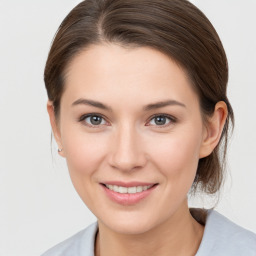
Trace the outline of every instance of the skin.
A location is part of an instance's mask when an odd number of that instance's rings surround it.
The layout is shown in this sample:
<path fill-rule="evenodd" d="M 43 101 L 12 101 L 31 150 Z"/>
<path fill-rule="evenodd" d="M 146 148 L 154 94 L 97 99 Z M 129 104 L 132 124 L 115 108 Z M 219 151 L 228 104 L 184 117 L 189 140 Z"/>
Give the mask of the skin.
<path fill-rule="evenodd" d="M 195 177 L 199 159 L 209 155 L 217 145 L 227 116 L 227 109 L 224 102 L 217 102 L 214 113 L 204 124 L 198 98 L 185 74 L 184 70 L 167 56 L 153 49 L 146 47 L 127 49 L 114 44 L 93 45 L 74 58 L 67 69 L 64 93 L 61 99 L 60 115 L 57 121 L 54 115 L 52 101 L 47 106 L 55 138 L 59 147 L 63 149 L 60 155 L 66 158 L 72 182 L 80 197 L 97 218 L 99 226 L 95 249 L 95 255 L 105 256 L 126 255 L 171 255 L 195 255 L 203 235 L 203 228 L 190 214 L 187 201 L 187 194 Z M 106 181 L 122 181 L 126 182 L 137 181 L 158 184 L 148 197 L 133 205 L 122 205 L 112 201 L 107 197 L 100 184 Z M 96 114 L 102 117 L 99 125 L 92 125 L 89 118 L 82 118 L 85 114 Z M 93 100 L 105 105 L 112 109 L 106 109 L 86 104 L 81 99 Z M 172 100 L 172 104 L 155 108 L 145 109 L 146 105 Z M 164 123 L 158 124 L 153 115 L 164 115 L 172 117 L 161 119 Z"/>

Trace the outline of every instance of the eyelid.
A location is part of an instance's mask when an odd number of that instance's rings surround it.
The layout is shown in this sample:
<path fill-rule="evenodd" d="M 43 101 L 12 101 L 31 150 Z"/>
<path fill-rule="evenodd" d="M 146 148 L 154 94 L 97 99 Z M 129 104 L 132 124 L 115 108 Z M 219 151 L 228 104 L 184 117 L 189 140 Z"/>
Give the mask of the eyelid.
<path fill-rule="evenodd" d="M 154 115 L 150 117 L 146 123 L 146 126 L 153 126 L 159 128 L 164 128 L 168 126 L 172 125 L 177 122 L 177 118 L 171 115 L 162 113 L 157 113 L 159 114 L 154 114 Z M 105 116 L 99 113 L 87 113 L 89 114 L 85 114 L 79 117 L 78 120 L 79 122 L 83 122 L 86 118 L 93 116 L 97 116 L 102 118 L 103 119 L 104 119 L 107 124 L 99 125 L 91 125 L 87 123 L 85 125 L 92 128 L 100 128 L 100 127 L 105 125 L 109 125 L 109 122 Z M 163 125 L 150 125 L 149 122 L 153 119 L 160 116 L 168 118 L 170 121 L 170 123 Z"/>
<path fill-rule="evenodd" d="M 100 128 L 101 126 L 108 125 L 109 123 L 107 119 L 104 115 L 97 113 L 87 113 L 89 114 L 85 114 L 79 117 L 78 120 L 79 122 L 83 122 L 86 118 L 94 116 L 102 117 L 100 118 L 104 119 L 107 124 L 99 125 L 91 125 L 88 123 L 84 124 L 87 126 L 93 128 Z"/>
<path fill-rule="evenodd" d="M 166 118 L 170 119 L 170 123 L 163 125 L 153 125 L 155 127 L 160 128 L 164 128 L 168 126 L 172 125 L 177 122 L 177 118 L 176 118 L 173 116 L 168 114 L 160 113 L 159 114 L 155 114 L 149 118 L 149 119 L 146 124 L 146 126 L 153 126 L 148 124 L 150 123 L 149 122 L 153 119 L 160 116 L 162 117 L 166 117 Z"/>

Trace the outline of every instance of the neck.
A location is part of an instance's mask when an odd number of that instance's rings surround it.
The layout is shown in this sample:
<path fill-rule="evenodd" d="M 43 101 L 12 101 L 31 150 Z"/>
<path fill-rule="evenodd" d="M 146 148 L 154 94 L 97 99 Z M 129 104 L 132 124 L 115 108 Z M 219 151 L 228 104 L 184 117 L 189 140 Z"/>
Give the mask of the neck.
<path fill-rule="evenodd" d="M 156 256 L 168 256 L 172 255 L 179 256 L 191 256 L 196 254 L 203 236 L 203 226 L 196 221 L 191 215 L 187 203 L 186 206 L 176 212 L 171 218 L 152 229 L 142 234 L 134 234 L 130 235 L 117 233 L 109 228 L 99 221 L 99 231 L 96 239 L 95 254 L 97 256 L 126 256 L 130 255 L 139 256 L 149 255 Z"/>

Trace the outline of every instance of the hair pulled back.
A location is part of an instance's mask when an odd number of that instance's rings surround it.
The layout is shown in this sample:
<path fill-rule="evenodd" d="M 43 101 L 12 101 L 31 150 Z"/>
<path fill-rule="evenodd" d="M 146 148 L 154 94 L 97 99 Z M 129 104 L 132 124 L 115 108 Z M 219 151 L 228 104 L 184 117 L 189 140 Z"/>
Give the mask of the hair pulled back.
<path fill-rule="evenodd" d="M 223 101 L 227 104 L 228 115 L 219 144 L 209 156 L 199 160 L 197 172 L 193 185 L 194 192 L 196 188 L 213 195 L 220 189 L 223 178 L 224 166 L 227 148 L 229 125 L 234 122 L 233 110 L 226 95 L 228 76 L 228 67 L 226 55 L 219 37 L 211 23 L 201 11 L 188 1 L 184 0 L 85 0 L 75 7 L 62 22 L 56 34 L 49 53 L 45 69 L 44 78 L 49 100 L 53 102 L 56 119 L 59 116 L 61 97 L 65 89 L 65 72 L 70 62 L 82 51 L 92 45 L 107 43 L 115 43 L 125 47 L 140 47 L 144 46 L 151 47 L 171 57 L 179 65 L 183 68 L 190 80 L 191 85 L 196 92 L 199 98 L 203 119 L 206 120 L 214 111 L 217 101 Z"/>

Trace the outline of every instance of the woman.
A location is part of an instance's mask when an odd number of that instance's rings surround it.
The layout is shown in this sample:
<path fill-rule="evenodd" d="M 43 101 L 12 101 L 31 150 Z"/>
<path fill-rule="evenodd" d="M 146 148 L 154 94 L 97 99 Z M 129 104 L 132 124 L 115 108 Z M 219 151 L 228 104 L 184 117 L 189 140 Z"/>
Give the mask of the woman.
<path fill-rule="evenodd" d="M 47 107 L 54 135 L 59 148 L 59 154 L 66 158 L 72 182 L 80 197 L 97 218 L 97 222 L 47 252 L 43 256 L 58 255 L 162 255 L 256 255 L 256 235 L 234 224 L 213 210 L 189 209 L 186 196 L 191 191 L 200 190 L 209 194 L 214 194 L 218 192 L 222 183 L 223 165 L 225 159 L 229 127 L 233 122 L 233 111 L 226 95 L 226 89 L 228 77 L 228 67 L 225 53 L 218 35 L 206 17 L 187 0 L 85 0 L 73 9 L 61 24 L 51 48 L 45 68 L 45 82 L 49 99 Z"/>

